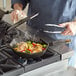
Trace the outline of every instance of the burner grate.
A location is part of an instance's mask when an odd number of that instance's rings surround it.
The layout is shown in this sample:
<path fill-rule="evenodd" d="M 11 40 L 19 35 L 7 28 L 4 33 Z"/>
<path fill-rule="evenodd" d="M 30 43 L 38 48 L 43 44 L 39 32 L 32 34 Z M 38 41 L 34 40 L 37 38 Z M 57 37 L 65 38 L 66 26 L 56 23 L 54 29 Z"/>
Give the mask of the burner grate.
<path fill-rule="evenodd" d="M 4 54 L 0 52 L 0 61 L 7 59 L 8 58 L 4 55 L 2 55 Z"/>
<path fill-rule="evenodd" d="M 13 61 L 12 56 L 8 55 L 6 51 L 6 53 L 3 52 L 6 50 L 2 51 L 4 50 L 0 51 L 0 74 L 3 74 L 7 72 L 12 71 L 21 67 L 21 65 L 14 61 L 15 59 Z M 6 55 L 5 56 L 5 54 L 6 54 Z"/>
<path fill-rule="evenodd" d="M 21 65 L 17 64 L 17 63 L 10 59 L 6 59 L 0 62 L 0 74 L 4 73 L 17 69 L 21 67 Z"/>

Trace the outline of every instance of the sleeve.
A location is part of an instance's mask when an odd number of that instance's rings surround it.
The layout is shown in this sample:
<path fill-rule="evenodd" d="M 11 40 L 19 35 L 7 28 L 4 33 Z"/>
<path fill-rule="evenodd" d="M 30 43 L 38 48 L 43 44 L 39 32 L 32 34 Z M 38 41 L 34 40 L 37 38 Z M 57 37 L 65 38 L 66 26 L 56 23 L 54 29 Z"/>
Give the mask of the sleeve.
<path fill-rule="evenodd" d="M 13 9 L 13 5 L 16 3 L 21 3 L 23 6 L 23 10 L 25 8 L 27 4 L 27 0 L 11 0 L 11 6 Z"/>

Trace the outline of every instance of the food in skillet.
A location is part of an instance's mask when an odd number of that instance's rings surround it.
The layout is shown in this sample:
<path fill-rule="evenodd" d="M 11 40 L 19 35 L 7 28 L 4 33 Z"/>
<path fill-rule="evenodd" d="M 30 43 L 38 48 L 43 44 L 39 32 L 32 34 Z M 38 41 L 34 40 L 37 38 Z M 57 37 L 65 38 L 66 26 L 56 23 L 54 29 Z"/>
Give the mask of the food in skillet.
<path fill-rule="evenodd" d="M 13 47 L 14 50 L 18 52 L 21 52 L 30 54 L 37 53 L 41 52 L 45 50 L 47 46 L 46 44 L 43 44 L 35 42 L 29 41 L 25 41 L 27 42 L 22 42 L 16 43 Z"/>

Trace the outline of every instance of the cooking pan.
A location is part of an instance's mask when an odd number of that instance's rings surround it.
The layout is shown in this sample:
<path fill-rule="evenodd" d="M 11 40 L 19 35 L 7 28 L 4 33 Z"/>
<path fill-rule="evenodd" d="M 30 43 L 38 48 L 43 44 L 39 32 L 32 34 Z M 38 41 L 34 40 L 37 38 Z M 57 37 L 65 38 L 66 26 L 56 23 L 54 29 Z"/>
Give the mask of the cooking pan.
<path fill-rule="evenodd" d="M 22 37 L 21 39 L 19 38 L 15 38 L 15 40 L 14 38 L 10 44 L 11 49 L 15 52 L 13 53 L 15 53 L 21 57 L 26 58 L 36 58 L 41 56 L 44 55 L 44 54 L 48 48 L 49 44 L 47 44 L 42 40 L 40 38 L 40 41 L 34 41 L 32 42 L 37 42 L 42 44 L 46 44 L 47 45 L 46 49 L 40 52 L 36 53 L 32 53 L 30 54 L 22 52 L 19 52 L 13 49 L 13 45 L 20 42 L 25 41 L 29 41 L 27 40 L 22 40 Z"/>
<path fill-rule="evenodd" d="M 48 43 L 44 43 L 46 42 L 41 39 L 39 40 L 41 41 L 33 41 L 36 42 L 43 44 L 46 44 L 47 45 L 46 49 L 41 52 L 28 54 L 29 53 L 18 52 L 12 48 L 14 44 L 18 43 L 25 40 L 22 40 L 22 38 L 20 39 L 21 38 L 16 38 L 14 39 L 13 40 L 10 44 L 11 49 L 15 52 L 13 53 L 15 53 L 21 57 L 26 58 L 35 58 L 40 57 L 45 54 L 45 53 L 47 50 L 49 46 L 53 46 L 61 44 L 67 44 L 71 42 L 71 40 L 70 39 L 64 40 L 59 40 L 53 41 L 47 44 Z M 25 41 L 27 41 L 26 39 Z"/>

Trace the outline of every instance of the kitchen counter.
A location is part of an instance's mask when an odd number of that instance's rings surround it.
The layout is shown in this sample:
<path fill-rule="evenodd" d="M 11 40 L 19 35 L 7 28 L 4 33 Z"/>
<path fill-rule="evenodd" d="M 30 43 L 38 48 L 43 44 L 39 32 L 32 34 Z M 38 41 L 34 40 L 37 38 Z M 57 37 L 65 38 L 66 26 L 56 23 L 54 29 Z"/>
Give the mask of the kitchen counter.
<path fill-rule="evenodd" d="M 67 68 L 67 70 L 62 71 L 55 73 L 54 73 L 50 75 L 50 74 L 46 76 L 76 76 L 76 69 L 72 67 L 68 67 L 70 68 Z"/>
<path fill-rule="evenodd" d="M 72 76 L 76 76 L 76 69 L 72 67 L 68 67 L 66 71 L 66 69 L 61 71 L 57 71 L 52 73 L 49 73 L 45 74 L 45 73 L 42 75 L 40 73 L 40 76 Z M 25 74 L 25 73 L 22 75 L 20 76 L 28 76 L 31 74 L 29 72 L 28 74 L 29 74 L 29 75 Z M 36 74 L 32 74 L 31 75 L 32 76 L 39 76 L 39 74 L 38 75 Z"/>

